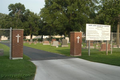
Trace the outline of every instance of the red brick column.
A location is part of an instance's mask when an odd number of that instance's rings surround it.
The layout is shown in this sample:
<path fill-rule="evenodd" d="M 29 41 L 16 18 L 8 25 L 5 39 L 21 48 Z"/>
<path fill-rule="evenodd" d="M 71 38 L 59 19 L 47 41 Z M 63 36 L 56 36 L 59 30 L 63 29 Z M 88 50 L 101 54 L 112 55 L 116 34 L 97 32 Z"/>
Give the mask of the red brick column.
<path fill-rule="evenodd" d="M 11 52 L 12 56 L 12 59 L 23 59 L 23 29 L 13 29 L 12 32 L 12 47 L 11 45 L 12 49 L 12 54 Z"/>
<path fill-rule="evenodd" d="M 81 56 L 81 51 L 82 37 L 82 32 L 70 32 L 70 55 L 75 56 Z"/>

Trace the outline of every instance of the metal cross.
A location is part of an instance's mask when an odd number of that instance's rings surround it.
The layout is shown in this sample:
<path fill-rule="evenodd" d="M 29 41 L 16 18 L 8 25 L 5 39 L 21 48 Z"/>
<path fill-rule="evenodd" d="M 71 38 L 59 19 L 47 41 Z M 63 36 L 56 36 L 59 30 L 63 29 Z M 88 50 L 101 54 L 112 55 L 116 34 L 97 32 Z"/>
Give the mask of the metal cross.
<path fill-rule="evenodd" d="M 77 43 L 79 43 L 79 41 L 80 37 L 78 35 L 77 39 Z"/>
<path fill-rule="evenodd" d="M 19 37 L 22 37 L 18 35 L 20 34 L 17 34 L 16 38 L 17 36 L 17 43 L 19 43 Z"/>

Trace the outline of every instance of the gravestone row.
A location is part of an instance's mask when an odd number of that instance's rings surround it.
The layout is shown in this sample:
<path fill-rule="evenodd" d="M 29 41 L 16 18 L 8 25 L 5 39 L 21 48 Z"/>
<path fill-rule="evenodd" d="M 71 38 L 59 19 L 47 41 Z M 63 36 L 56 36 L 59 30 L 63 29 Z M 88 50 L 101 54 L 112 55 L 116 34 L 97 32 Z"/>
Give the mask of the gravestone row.
<path fill-rule="evenodd" d="M 43 42 L 39 42 L 42 43 L 44 45 L 59 46 L 60 44 L 60 42 L 58 41 L 55 40 L 57 39 L 52 39 L 51 42 L 51 44 L 48 40 L 44 39 Z M 68 47 L 68 42 L 67 41 L 69 40 L 65 39 L 62 39 L 61 43 L 61 47 Z M 39 43 L 37 42 L 39 41 L 35 42 L 37 41 L 33 42 L 29 42 L 28 39 L 26 42 L 30 44 L 34 43 L 35 44 Z M 25 42 L 24 41 L 24 43 L 25 43 Z"/>

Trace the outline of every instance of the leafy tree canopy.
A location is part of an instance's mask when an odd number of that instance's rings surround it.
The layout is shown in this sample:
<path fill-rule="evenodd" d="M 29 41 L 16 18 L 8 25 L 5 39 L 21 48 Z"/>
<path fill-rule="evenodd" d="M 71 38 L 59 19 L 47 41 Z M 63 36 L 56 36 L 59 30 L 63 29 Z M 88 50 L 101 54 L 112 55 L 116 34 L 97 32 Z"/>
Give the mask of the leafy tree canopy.
<path fill-rule="evenodd" d="M 44 23 L 46 23 L 45 29 L 46 28 L 50 31 L 54 32 L 54 34 L 56 33 L 60 34 L 64 34 L 65 35 L 69 34 L 70 31 L 85 31 L 85 24 L 88 22 L 92 22 L 92 20 L 90 20 L 91 16 L 92 16 L 96 17 L 94 16 L 95 14 L 95 10 L 97 9 L 95 4 L 99 3 L 98 2 L 97 0 L 63 0 L 65 1 L 57 0 L 45 0 L 45 6 L 41 11 L 40 13 L 41 17 L 42 18 Z"/>

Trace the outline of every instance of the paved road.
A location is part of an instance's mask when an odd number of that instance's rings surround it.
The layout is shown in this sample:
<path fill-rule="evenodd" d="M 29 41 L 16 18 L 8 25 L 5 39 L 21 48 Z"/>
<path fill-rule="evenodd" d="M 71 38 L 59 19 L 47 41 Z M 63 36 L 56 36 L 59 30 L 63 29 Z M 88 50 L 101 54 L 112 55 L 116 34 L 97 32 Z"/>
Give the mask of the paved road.
<path fill-rule="evenodd" d="M 120 67 L 114 66 L 98 63 L 88 61 L 76 58 L 69 58 L 65 56 L 56 54 L 43 51 L 27 47 L 24 47 L 23 50 L 24 54 L 25 54 L 30 57 L 32 61 L 37 67 L 35 78 L 35 80 L 120 80 Z"/>
<path fill-rule="evenodd" d="M 35 80 L 120 80 L 120 67 L 108 65 L 104 64 L 96 63 L 80 59 L 76 58 L 69 58 L 71 59 L 66 59 L 50 60 L 44 60 L 32 61 L 37 67 L 37 71 L 36 73 Z"/>
<path fill-rule="evenodd" d="M 40 50 L 31 48 L 29 47 L 25 47 L 24 45 L 23 49 L 23 53 L 31 58 L 31 60 L 45 60 L 58 59 L 63 59 L 70 58 L 63 55 L 52 53 Z"/>
<path fill-rule="evenodd" d="M 40 50 L 28 47 L 24 46 L 23 47 L 23 53 L 31 58 L 31 60 L 45 60 L 58 59 L 64 59 L 69 58 L 71 57 L 67 57 L 63 55 L 52 53 Z M 6 45 L 9 46 L 9 43 L 1 43 Z"/>

